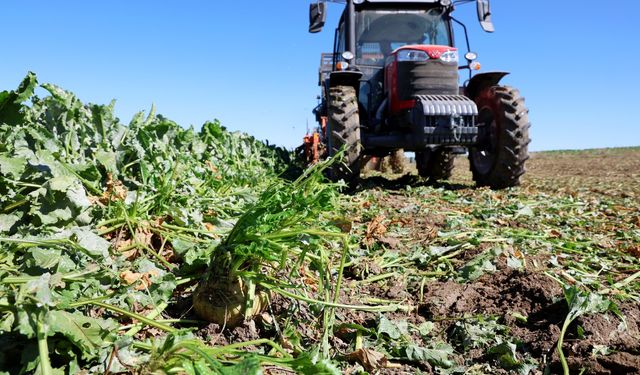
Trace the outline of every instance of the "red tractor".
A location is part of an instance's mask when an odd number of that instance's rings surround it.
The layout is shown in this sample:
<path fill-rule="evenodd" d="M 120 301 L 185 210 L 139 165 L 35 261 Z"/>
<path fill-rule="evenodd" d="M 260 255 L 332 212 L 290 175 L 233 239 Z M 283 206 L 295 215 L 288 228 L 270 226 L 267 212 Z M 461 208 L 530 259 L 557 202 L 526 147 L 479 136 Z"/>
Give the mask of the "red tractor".
<path fill-rule="evenodd" d="M 322 88 L 321 102 L 314 111 L 320 125 L 316 133 L 306 137 L 306 158 L 311 162 L 334 155 L 344 149 L 344 162 L 333 166 L 331 176 L 352 183 L 359 178 L 362 161 L 366 157 L 384 157 L 400 149 L 415 152 L 419 175 L 435 180 L 446 179 L 451 176 L 455 155 L 468 153 L 473 177 L 478 185 L 502 188 L 518 185 L 528 159 L 529 129 L 528 111 L 518 90 L 499 84 L 507 72 L 471 73 L 479 69 L 476 54 L 470 51 L 466 27 L 452 16 L 456 5 L 474 0 L 347 0 L 337 1 L 346 5 L 335 34 L 334 52 L 322 55 L 319 84 Z M 320 1 L 310 5 L 310 33 L 321 32 L 326 20 L 327 3 Z M 493 32 L 489 0 L 476 0 L 481 27 L 488 32 Z M 465 64 L 459 64 L 459 53 L 454 43 L 453 23 L 463 27 L 468 53 L 464 54 Z M 469 70 L 469 79 L 460 87 L 460 70 Z"/>

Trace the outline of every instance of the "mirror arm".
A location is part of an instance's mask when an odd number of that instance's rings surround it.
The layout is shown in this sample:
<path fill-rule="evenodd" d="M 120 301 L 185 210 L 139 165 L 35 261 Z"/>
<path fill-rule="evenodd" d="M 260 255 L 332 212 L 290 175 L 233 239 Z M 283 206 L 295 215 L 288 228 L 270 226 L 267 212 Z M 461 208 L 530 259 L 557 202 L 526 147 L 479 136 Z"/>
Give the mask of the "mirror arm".
<path fill-rule="evenodd" d="M 466 25 L 453 17 L 450 14 L 450 19 L 463 28 L 464 32 L 467 50 L 467 52 L 471 52 L 470 43 L 470 42 Z M 469 65 L 472 61 L 468 61 L 468 65 L 463 67 L 459 67 L 459 70 L 469 69 L 469 79 L 471 79 L 473 73 Z"/>
<path fill-rule="evenodd" d="M 467 50 L 467 52 L 471 52 L 470 43 L 467 29 L 466 25 L 450 15 L 450 19 L 462 27 L 464 31 L 466 44 Z"/>

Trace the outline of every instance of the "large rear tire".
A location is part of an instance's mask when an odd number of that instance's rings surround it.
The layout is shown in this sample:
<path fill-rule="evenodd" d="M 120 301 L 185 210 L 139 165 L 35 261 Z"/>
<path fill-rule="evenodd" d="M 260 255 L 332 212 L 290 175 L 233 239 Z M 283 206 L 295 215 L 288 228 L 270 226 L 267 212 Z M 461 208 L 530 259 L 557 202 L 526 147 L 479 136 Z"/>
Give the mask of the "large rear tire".
<path fill-rule="evenodd" d="M 518 90 L 510 87 L 494 86 L 483 90 L 475 100 L 479 110 L 478 122 L 483 126 L 478 146 L 470 147 L 469 154 L 470 166 L 474 181 L 480 186 L 489 186 L 495 189 L 501 189 L 520 185 L 520 177 L 525 173 L 525 162 L 529 159 L 528 146 L 530 142 L 529 133 L 530 123 L 528 117 L 528 110 Z"/>
<path fill-rule="evenodd" d="M 342 180 L 351 185 L 356 183 L 360 177 L 361 163 L 360 124 L 358 104 L 355 88 L 348 86 L 338 86 L 330 89 L 328 105 L 328 118 L 327 131 L 328 151 L 329 157 L 332 157 L 340 152 L 344 148 L 344 158 L 342 163 L 334 163 L 329 172 L 331 179 L 335 181 Z"/>
<path fill-rule="evenodd" d="M 454 166 L 455 156 L 450 150 L 442 148 L 432 150 L 424 150 L 426 151 L 416 153 L 416 165 L 419 175 L 433 181 L 444 180 L 448 180 L 452 175 Z"/>

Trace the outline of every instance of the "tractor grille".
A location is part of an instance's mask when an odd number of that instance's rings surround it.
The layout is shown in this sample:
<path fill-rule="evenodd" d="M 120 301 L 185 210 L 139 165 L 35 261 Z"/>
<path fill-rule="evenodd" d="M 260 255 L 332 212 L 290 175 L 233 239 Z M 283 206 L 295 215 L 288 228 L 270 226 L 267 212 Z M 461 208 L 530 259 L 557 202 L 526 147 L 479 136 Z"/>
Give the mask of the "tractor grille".
<path fill-rule="evenodd" d="M 459 91 L 458 80 L 458 66 L 454 65 L 446 64 L 439 60 L 430 60 L 426 62 L 398 62 L 398 76 L 399 94 L 400 100 L 409 100 L 414 97 L 420 95 L 458 95 Z"/>

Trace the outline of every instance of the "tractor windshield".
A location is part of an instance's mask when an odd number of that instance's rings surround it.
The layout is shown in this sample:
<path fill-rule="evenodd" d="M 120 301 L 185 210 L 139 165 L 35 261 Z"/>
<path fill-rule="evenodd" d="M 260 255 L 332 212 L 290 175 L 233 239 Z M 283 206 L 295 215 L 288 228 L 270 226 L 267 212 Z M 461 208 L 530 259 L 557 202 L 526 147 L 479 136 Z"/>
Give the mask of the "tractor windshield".
<path fill-rule="evenodd" d="M 363 10 L 358 12 L 356 21 L 357 37 L 356 64 L 362 65 L 384 66 L 386 57 L 394 50 L 405 45 L 415 44 L 422 45 L 451 45 L 451 38 L 449 26 L 445 16 L 443 8 L 434 8 L 427 10 Z"/>

